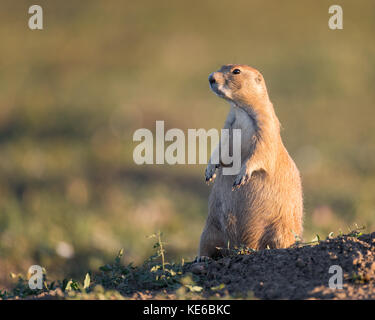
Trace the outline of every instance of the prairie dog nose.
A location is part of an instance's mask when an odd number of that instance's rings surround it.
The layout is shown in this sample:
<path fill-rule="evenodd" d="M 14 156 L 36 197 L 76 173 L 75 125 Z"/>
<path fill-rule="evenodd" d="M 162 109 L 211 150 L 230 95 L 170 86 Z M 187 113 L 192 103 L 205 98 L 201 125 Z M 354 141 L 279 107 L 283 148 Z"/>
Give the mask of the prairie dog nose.
<path fill-rule="evenodd" d="M 210 84 L 214 84 L 216 81 L 214 77 L 214 73 L 212 73 L 210 74 L 208 79 Z"/>

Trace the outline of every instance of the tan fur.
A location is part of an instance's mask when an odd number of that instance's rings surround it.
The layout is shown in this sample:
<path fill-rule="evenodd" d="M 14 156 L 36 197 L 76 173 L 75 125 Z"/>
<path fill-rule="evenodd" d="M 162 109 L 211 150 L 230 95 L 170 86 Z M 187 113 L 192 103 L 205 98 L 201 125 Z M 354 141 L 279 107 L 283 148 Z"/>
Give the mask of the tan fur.
<path fill-rule="evenodd" d="M 201 237 L 198 257 L 207 256 L 212 257 L 217 254 L 217 247 L 226 248 L 244 245 L 253 249 L 278 248 L 284 248 L 294 244 L 296 235 L 301 236 L 303 211 L 302 189 L 299 172 L 295 164 L 289 155 L 281 140 L 279 122 L 268 96 L 267 90 L 263 77 L 260 72 L 246 65 L 227 65 L 209 76 L 216 81 L 210 85 L 212 90 L 231 104 L 231 108 L 224 126 L 229 129 L 241 129 L 241 170 L 237 176 L 222 174 L 222 166 L 209 163 L 206 170 L 206 180 L 211 181 L 216 177 L 209 198 L 209 207 L 207 221 Z M 241 74 L 233 74 L 233 69 L 239 69 Z"/>

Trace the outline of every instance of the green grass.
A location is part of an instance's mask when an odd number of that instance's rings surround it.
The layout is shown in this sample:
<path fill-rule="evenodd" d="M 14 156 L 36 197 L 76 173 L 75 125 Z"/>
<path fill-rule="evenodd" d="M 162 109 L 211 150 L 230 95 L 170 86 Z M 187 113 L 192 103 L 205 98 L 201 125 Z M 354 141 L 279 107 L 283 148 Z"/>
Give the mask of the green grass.
<path fill-rule="evenodd" d="M 157 239 L 153 247 L 154 253 L 139 266 L 133 266 L 133 262 L 127 265 L 122 265 L 123 249 L 120 250 L 113 263 L 102 265 L 95 274 L 87 273 L 83 281 L 79 281 L 72 279 L 66 279 L 55 281 L 49 281 L 47 278 L 47 273 L 44 269 L 43 282 L 43 288 L 31 290 L 29 286 L 29 279 L 31 275 L 27 276 L 19 274 L 18 275 L 11 273 L 11 278 L 17 281 L 11 290 L 0 290 L 0 298 L 4 299 L 41 298 L 44 294 L 62 299 L 128 299 L 136 293 L 146 294 L 150 291 L 156 297 L 163 298 L 167 298 L 169 293 L 178 298 L 190 299 L 191 298 L 202 298 L 199 294 L 204 289 L 196 284 L 199 279 L 199 277 L 183 270 L 185 264 L 183 260 L 179 263 L 170 263 L 165 260 L 165 244 L 162 240 L 160 231 L 150 237 Z M 220 290 L 225 287 L 213 288 L 213 291 Z"/>

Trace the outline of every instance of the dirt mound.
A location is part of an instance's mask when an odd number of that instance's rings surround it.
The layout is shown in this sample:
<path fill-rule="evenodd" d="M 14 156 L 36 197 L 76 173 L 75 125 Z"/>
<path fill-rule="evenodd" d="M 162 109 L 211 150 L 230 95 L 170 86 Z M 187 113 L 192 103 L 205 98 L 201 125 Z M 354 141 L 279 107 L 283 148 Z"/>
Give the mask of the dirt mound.
<path fill-rule="evenodd" d="M 251 251 L 244 249 L 234 251 L 219 260 L 212 260 L 196 263 L 160 263 L 158 254 L 140 266 L 122 265 L 120 260 L 122 253 L 117 256 L 113 264 L 108 264 L 100 268 L 100 272 L 93 274 L 91 278 L 87 274 L 83 284 L 78 281 L 59 281 L 57 285 L 47 283 L 44 289 L 36 292 L 29 289 L 27 279 L 20 278 L 12 292 L 0 294 L 0 299 L 103 299 L 181 299 L 226 298 L 293 299 L 375 299 L 375 233 L 362 235 L 357 231 L 350 234 L 328 239 L 311 244 L 296 244 L 293 248 Z M 332 284 L 339 285 L 341 278 L 342 288 L 332 288 Z"/>
<path fill-rule="evenodd" d="M 247 295 L 250 291 L 255 298 L 268 299 L 375 299 L 374 281 L 375 277 L 375 233 L 360 236 L 354 232 L 352 235 L 345 235 L 337 238 L 320 241 L 319 244 L 285 249 L 258 251 L 250 254 L 225 257 L 219 260 L 212 260 L 188 265 L 189 270 L 196 275 L 199 275 L 199 284 L 203 287 L 206 294 L 212 294 L 212 288 L 222 287 L 219 294 L 236 295 L 240 294 Z M 328 280 L 333 276 L 338 276 L 337 269 L 332 273 L 328 272 L 333 264 L 342 268 L 342 289 L 330 289 Z M 338 281 L 333 281 L 336 285 Z"/>

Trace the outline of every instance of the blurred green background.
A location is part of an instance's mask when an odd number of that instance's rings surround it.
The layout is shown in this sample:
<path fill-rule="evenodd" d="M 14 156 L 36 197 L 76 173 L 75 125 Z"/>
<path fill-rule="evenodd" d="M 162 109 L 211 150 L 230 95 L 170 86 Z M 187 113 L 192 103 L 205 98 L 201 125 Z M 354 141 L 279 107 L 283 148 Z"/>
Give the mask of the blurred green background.
<path fill-rule="evenodd" d="M 132 141 L 133 132 L 140 127 L 155 130 L 155 120 L 164 120 L 167 128 L 221 128 L 228 111 L 228 105 L 209 91 L 207 76 L 227 62 L 248 64 L 262 71 L 278 116 L 283 126 L 282 135 L 285 144 L 302 173 L 306 213 L 304 239 L 311 240 L 317 233 L 324 237 L 330 232 L 347 231 L 352 224 L 366 225 L 368 231 L 375 231 L 375 104 L 375 1 L 369 1 L 174 1 L 2 1 L 0 18 L 0 287 L 9 285 L 9 271 L 25 273 L 32 263 L 45 266 L 50 278 L 82 275 L 112 260 L 121 247 L 125 250 L 124 262 L 140 263 L 151 253 L 153 241 L 146 237 L 160 229 L 164 234 L 169 260 L 194 259 L 205 219 L 209 189 L 203 179 L 205 165 L 135 165 L 132 156 L 136 142 Z M 28 27 L 28 7 L 33 4 L 40 4 L 44 11 L 44 31 L 31 31 Z M 344 11 L 344 30 L 331 31 L 328 27 L 328 6 L 341 3 Z"/>

